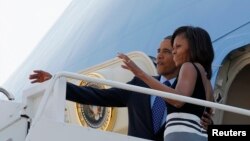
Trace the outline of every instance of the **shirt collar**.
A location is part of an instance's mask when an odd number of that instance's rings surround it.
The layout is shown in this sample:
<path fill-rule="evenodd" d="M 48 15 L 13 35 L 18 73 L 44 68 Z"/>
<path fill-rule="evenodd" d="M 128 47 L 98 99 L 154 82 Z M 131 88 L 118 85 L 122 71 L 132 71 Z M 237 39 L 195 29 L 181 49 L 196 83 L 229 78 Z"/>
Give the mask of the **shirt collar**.
<path fill-rule="evenodd" d="M 173 78 L 169 80 L 165 77 L 161 75 L 160 78 L 160 82 L 163 83 L 167 80 L 169 81 L 171 85 L 173 84 L 176 78 Z"/>

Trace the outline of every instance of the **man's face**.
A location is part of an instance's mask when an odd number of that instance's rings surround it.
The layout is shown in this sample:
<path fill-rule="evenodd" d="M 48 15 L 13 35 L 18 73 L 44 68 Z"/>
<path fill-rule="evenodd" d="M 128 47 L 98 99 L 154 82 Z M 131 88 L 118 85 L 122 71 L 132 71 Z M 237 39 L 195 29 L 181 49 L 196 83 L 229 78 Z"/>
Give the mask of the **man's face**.
<path fill-rule="evenodd" d="M 157 64 L 157 71 L 159 75 L 161 75 L 165 76 L 171 73 L 174 73 L 176 69 L 176 68 L 175 64 L 173 60 L 172 50 L 171 41 L 169 39 L 165 39 L 161 42 L 160 47 L 157 51 L 157 53 L 158 51 L 156 60 Z"/>

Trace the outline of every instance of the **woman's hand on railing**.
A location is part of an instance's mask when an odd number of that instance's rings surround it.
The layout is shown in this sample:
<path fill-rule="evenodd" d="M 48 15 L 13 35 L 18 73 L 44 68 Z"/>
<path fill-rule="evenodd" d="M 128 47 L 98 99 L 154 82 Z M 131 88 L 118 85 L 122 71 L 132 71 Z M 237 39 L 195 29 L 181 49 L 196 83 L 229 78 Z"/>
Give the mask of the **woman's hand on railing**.
<path fill-rule="evenodd" d="M 29 78 L 31 81 L 31 83 L 41 83 L 48 80 L 52 78 L 52 75 L 48 72 L 40 70 L 34 70 L 34 74 L 31 74 L 29 77 Z"/>

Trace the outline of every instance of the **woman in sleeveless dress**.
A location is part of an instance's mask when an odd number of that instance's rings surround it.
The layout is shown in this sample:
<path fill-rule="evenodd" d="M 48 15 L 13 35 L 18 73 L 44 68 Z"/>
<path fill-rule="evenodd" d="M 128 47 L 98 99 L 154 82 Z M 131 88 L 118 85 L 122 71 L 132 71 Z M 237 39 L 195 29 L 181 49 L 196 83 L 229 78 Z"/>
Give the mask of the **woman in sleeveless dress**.
<path fill-rule="evenodd" d="M 175 30 L 172 37 L 172 43 L 173 49 L 172 51 L 175 64 L 179 69 L 179 72 L 176 85 L 174 89 L 170 87 L 164 85 L 147 74 L 143 71 L 132 61 L 124 54 L 119 54 L 118 57 L 124 60 L 123 68 L 127 69 L 134 73 L 138 77 L 142 80 L 153 89 L 164 91 L 180 95 L 187 96 L 200 99 L 205 100 L 213 101 L 213 92 L 212 87 L 210 81 L 212 74 L 212 69 L 211 67 L 214 55 L 212 44 L 210 37 L 206 30 L 199 27 L 187 26 L 182 26 Z M 167 113 L 168 113 L 166 121 L 166 128 L 164 134 L 164 141 L 181 141 L 183 140 L 188 141 L 203 141 L 207 140 L 207 135 L 206 130 L 201 127 L 200 121 L 204 111 L 209 108 L 202 106 L 187 103 L 180 101 L 165 98 L 168 105 Z"/>

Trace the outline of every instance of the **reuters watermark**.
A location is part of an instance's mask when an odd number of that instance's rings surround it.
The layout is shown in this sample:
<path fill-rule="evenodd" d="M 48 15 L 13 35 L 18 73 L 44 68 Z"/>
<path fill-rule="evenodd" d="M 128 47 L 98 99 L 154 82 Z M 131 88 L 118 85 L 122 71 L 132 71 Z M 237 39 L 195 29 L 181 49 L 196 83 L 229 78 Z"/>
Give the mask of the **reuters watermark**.
<path fill-rule="evenodd" d="M 250 125 L 212 125 L 208 127 L 208 141 L 214 141 L 212 140 L 227 138 L 232 137 L 236 139 L 240 139 L 240 141 L 250 141 Z"/>

